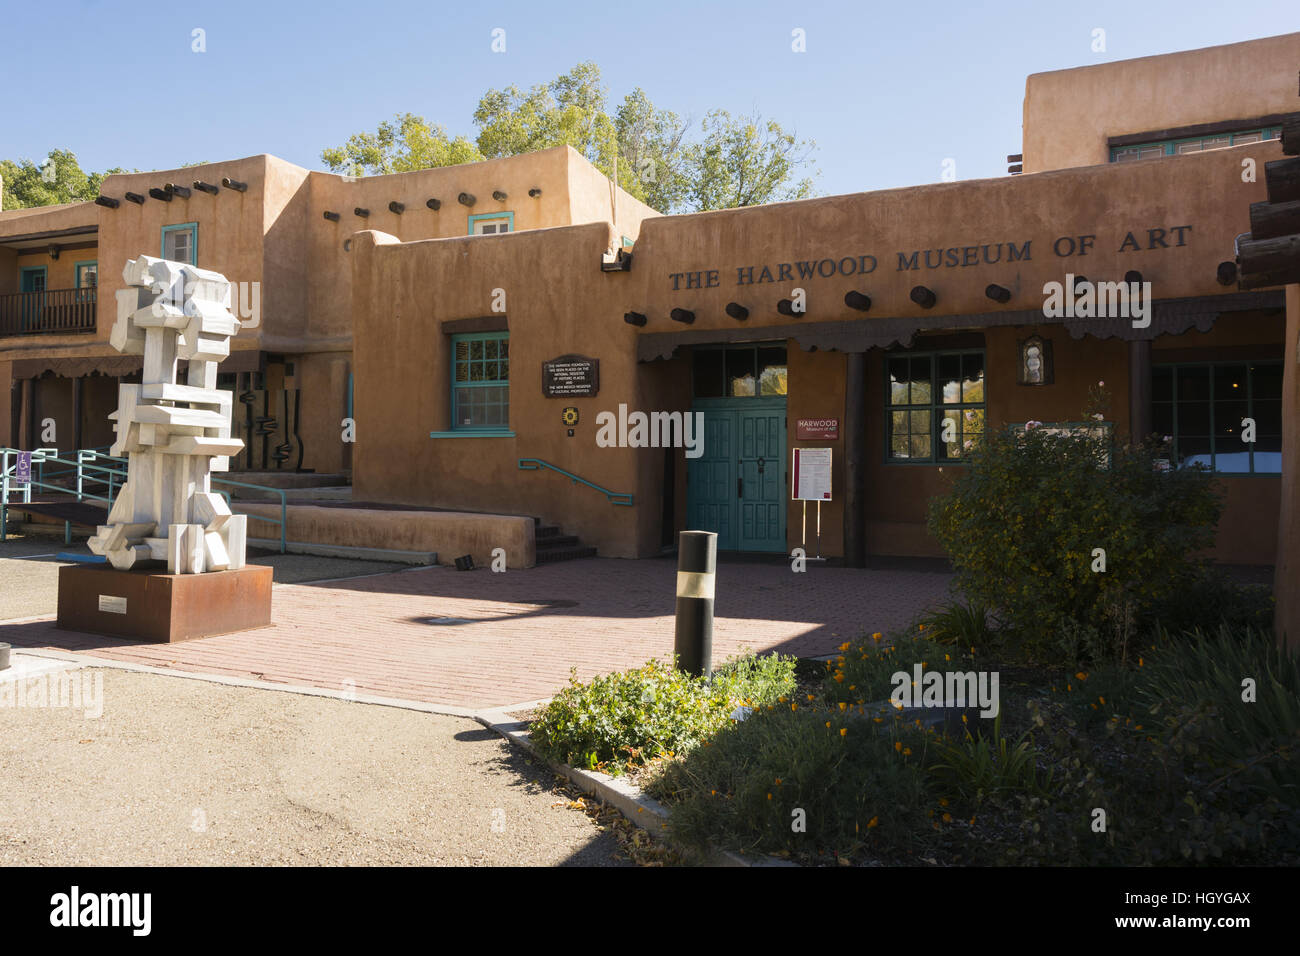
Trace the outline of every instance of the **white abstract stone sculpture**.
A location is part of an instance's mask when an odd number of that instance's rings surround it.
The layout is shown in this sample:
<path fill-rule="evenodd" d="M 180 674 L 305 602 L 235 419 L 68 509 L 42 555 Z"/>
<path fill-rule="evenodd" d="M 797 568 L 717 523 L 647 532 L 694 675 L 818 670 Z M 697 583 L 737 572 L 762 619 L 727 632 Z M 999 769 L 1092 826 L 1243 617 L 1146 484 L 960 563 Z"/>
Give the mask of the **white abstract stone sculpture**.
<path fill-rule="evenodd" d="M 166 561 L 169 574 L 241 569 L 245 562 L 246 516 L 232 514 L 225 500 L 210 489 L 210 472 L 228 470 L 229 457 L 243 449 L 243 441 L 231 437 L 232 393 L 216 388 L 217 363 L 229 355 L 229 341 L 240 325 L 230 310 L 230 284 L 221 274 L 176 262 L 143 256 L 128 261 L 122 275 L 128 287 L 117 292 L 117 316 L 109 342 L 122 353 L 144 355 L 142 383 L 119 385 L 119 409 L 111 415 L 117 437 L 110 454 L 128 456 L 128 477 L 113 503 L 107 522 L 88 543 L 92 552 L 105 556 L 116 569 L 128 569 L 145 560 Z M 189 360 L 186 385 L 176 382 L 178 358 Z"/>

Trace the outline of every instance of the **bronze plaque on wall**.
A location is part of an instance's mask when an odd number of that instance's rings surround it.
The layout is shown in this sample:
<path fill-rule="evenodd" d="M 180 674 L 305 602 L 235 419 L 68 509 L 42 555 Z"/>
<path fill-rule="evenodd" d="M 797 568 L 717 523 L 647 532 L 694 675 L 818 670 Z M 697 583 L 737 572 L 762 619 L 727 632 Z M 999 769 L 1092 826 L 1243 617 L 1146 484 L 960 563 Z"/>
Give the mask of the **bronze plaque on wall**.
<path fill-rule="evenodd" d="M 545 397 L 586 397 L 595 396 L 599 389 L 599 360 L 570 353 L 542 363 L 542 379 L 543 393 Z"/>

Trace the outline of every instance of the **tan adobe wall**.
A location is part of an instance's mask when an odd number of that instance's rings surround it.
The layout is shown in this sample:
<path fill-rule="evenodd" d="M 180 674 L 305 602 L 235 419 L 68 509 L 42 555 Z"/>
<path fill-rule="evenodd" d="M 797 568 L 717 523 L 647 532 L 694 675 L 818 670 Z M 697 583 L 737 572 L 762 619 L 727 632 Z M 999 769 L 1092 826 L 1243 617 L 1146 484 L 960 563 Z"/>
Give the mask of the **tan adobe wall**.
<path fill-rule="evenodd" d="M 1300 62 L 1300 32 L 1286 35 L 1201 49 L 1035 74 L 1027 78 L 1023 120 L 1024 172 L 1029 172 L 1109 163 L 1107 137 L 1296 111 L 1297 107 L 1297 69 Z"/>
<path fill-rule="evenodd" d="M 635 362 L 639 335 L 689 330 L 705 342 L 740 328 L 750 341 L 785 337 L 776 327 L 848 319 L 868 325 L 894 317 L 971 316 L 970 327 L 986 325 L 978 314 L 1041 308 L 1043 282 L 1063 280 L 1067 272 L 1114 281 L 1138 268 L 1159 300 L 1236 293 L 1216 283 L 1216 265 L 1232 256 L 1232 238 L 1246 229 L 1249 203 L 1264 198 L 1263 182 L 1241 182 L 1239 149 L 1186 156 L 1177 162 L 1110 166 L 880 192 L 644 221 L 631 272 L 602 273 L 598 261 L 613 232 L 606 223 L 496 238 L 399 244 L 372 233 L 357 237 L 353 259 L 358 431 L 354 474 L 358 498 L 540 515 L 615 556 L 645 555 L 657 551 L 663 452 L 595 447 L 595 414 L 625 404 L 645 411 L 684 409 L 691 403 L 685 348 L 669 361 Z M 1128 430 L 1128 345 L 1119 339 L 1073 338 L 1056 322 L 986 329 L 989 422 L 1078 420 L 1091 384 L 1105 379 L 1112 395 L 1112 421 Z M 429 438 L 429 432 L 448 429 L 449 343 L 442 321 L 490 316 L 492 289 L 506 289 L 511 355 L 511 437 Z M 895 553 L 934 553 L 923 525 L 926 504 L 946 480 L 937 466 L 884 465 L 881 352 L 868 353 L 868 545 Z M 842 417 L 844 355 L 835 352 L 805 352 L 790 345 L 788 417 Z M 1231 522 L 1265 517 L 1276 478 L 1232 480 L 1223 556 L 1246 561 L 1272 544 L 1229 529 Z M 594 399 L 546 399 L 541 394 L 541 362 L 572 351 L 600 359 L 601 388 Z M 1031 389 L 1015 385 L 1015 340 L 1035 330 L 1055 340 L 1057 384 Z M 816 274 L 796 282 L 758 281 L 762 266 L 874 256 L 877 267 L 865 277 Z M 636 494 L 636 508 L 609 506 L 599 494 L 553 474 L 518 471 L 518 457 L 540 457 L 611 490 Z M 774 307 L 796 284 L 806 289 L 810 311 L 804 319 L 782 316 Z M 843 496 L 822 510 L 825 551 L 838 546 Z M 865 290 L 876 303 L 865 319 L 842 304 L 847 289 Z M 934 289 L 939 303 L 930 313 L 908 300 L 908 290 L 918 283 Z M 559 412 L 572 403 L 582 416 L 574 438 L 566 437 Z M 1000 307 L 983 294 L 990 281 L 1008 287 L 1014 298 Z M 1276 344 L 1276 320 L 1250 332 L 1251 344 Z M 751 310 L 743 326 L 725 315 L 724 306 L 733 299 Z M 649 324 L 638 331 L 621 320 L 628 309 L 646 313 Z M 696 312 L 689 328 L 668 319 L 674 306 Z M 1251 149 L 1260 164 L 1281 154 L 1278 143 Z M 984 246 L 1003 244 L 1002 262 L 983 264 Z M 677 508 L 683 508 L 685 461 L 679 458 Z M 1232 315 L 1220 320 L 1224 341 L 1236 341 Z M 789 541 L 797 540 L 798 511 L 789 506 Z M 737 285 L 739 270 L 752 269 L 756 282 Z M 1010 242 L 1030 255 L 1007 262 Z M 937 249 L 936 268 L 925 268 L 924 251 Z M 900 268 L 899 251 L 906 261 L 919 252 L 916 268 Z M 699 288 L 687 288 L 688 273 L 700 273 Z M 1078 253 L 1080 235 L 1091 237 L 1086 255 Z"/>

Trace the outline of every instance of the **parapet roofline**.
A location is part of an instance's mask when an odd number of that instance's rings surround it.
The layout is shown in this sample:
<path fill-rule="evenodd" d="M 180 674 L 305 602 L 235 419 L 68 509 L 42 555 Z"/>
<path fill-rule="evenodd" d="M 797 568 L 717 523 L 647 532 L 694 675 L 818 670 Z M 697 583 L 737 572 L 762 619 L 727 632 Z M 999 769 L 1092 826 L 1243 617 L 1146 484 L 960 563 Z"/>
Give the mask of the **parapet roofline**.
<path fill-rule="evenodd" d="M 1300 32 L 1293 32 L 1231 43 L 1213 45 L 1186 50 L 1175 50 L 1164 53 L 1108 61 L 1103 63 L 1089 64 L 1036 72 L 1027 76 L 1027 83 L 1035 78 L 1070 73 L 1101 70 L 1132 64 L 1137 64 L 1183 56 L 1189 56 L 1214 50 L 1225 50 L 1236 47 L 1246 47 L 1272 41 L 1281 42 L 1287 40 L 1300 41 Z"/>

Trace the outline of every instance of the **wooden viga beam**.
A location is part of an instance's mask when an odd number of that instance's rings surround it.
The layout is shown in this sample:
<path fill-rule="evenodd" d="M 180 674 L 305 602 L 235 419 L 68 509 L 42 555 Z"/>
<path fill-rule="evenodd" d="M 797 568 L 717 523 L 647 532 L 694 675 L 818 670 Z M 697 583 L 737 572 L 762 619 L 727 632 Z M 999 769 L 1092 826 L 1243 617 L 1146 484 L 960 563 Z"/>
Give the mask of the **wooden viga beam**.
<path fill-rule="evenodd" d="M 1289 235 L 1300 234 L 1300 200 L 1281 203 L 1258 202 L 1250 204 L 1250 237 L 1252 241 L 1281 238 Z"/>
<path fill-rule="evenodd" d="M 1265 162 L 1265 177 L 1268 203 L 1279 204 L 1300 200 L 1300 157 Z"/>
<path fill-rule="evenodd" d="M 1256 239 L 1252 233 L 1249 239 L 1243 238 L 1237 245 L 1237 262 L 1240 270 L 1244 275 L 1282 273 L 1300 270 L 1300 234 L 1293 234 L 1272 238 Z"/>
<path fill-rule="evenodd" d="M 1300 155 L 1300 112 L 1289 114 L 1283 121 L 1281 129 L 1281 137 L 1283 153 L 1289 156 L 1295 156 Z"/>

